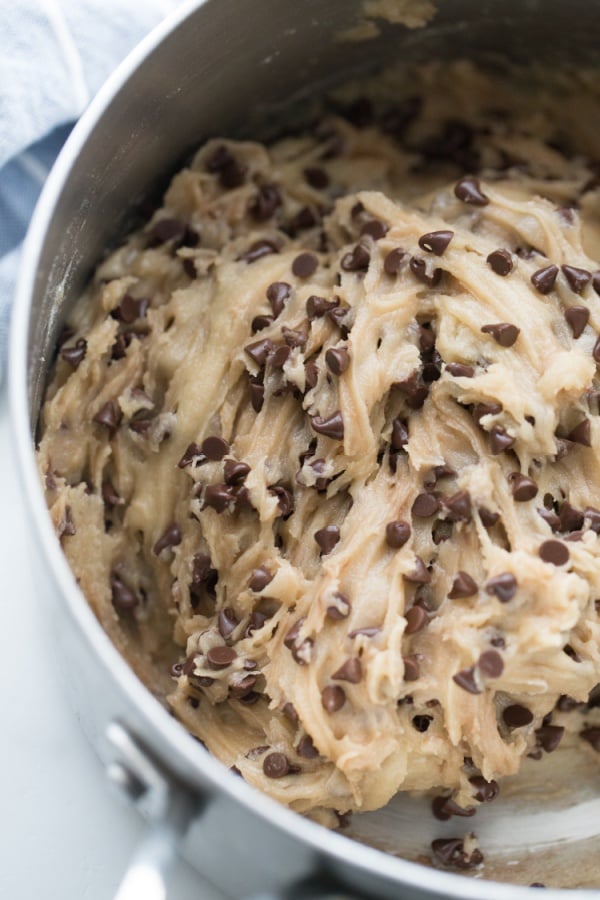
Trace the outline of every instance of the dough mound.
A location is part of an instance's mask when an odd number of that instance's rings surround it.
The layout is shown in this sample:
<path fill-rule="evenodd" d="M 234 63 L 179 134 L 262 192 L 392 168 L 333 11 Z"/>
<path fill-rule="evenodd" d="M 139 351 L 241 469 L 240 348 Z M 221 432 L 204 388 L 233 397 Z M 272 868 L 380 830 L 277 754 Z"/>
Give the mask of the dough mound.
<path fill-rule="evenodd" d="M 51 513 L 74 573 L 104 627 L 139 674 L 213 754 L 252 783 L 296 810 L 316 816 L 382 807 L 397 791 L 436 791 L 447 812 L 494 797 L 498 778 L 516 772 L 525 756 L 554 749 L 563 732 L 548 715 L 586 699 L 599 678 L 600 512 L 598 181 L 584 157 L 564 148 L 544 94 L 513 93 L 464 67 L 420 75 L 420 97 L 400 96 L 393 108 L 360 100 L 309 132 L 271 145 L 211 139 L 174 178 L 158 211 L 101 263 L 64 332 L 42 419 L 39 461 Z"/>

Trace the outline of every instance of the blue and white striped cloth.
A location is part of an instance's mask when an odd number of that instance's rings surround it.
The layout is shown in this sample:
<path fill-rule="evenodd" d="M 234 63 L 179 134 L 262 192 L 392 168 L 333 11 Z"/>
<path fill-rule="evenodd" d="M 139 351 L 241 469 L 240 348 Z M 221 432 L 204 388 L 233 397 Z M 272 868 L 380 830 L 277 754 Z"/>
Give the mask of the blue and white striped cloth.
<path fill-rule="evenodd" d="M 36 201 L 51 166 L 73 124 L 110 73 L 140 39 L 167 14 L 177 7 L 182 0 L 0 0 L 0 33 L 2 40 L 0 59 L 0 384 L 2 383 L 10 307 L 17 274 L 21 244 Z"/>

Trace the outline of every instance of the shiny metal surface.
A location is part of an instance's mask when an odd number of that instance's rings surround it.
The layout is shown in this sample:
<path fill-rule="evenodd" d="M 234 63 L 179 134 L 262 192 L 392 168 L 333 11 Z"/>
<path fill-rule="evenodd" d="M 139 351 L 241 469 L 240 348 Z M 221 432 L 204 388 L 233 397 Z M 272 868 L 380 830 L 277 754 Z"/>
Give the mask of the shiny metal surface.
<path fill-rule="evenodd" d="M 430 900 L 446 897 L 494 900 L 525 900 L 533 895 L 530 889 L 471 879 L 423 867 L 331 833 L 275 804 L 229 773 L 184 732 L 135 677 L 100 628 L 75 583 L 50 524 L 36 472 L 31 438 L 58 331 L 71 305 L 108 241 L 117 238 L 127 224 L 125 213 L 197 143 L 213 133 L 266 135 L 288 124 L 293 101 L 393 59 L 507 53 L 515 57 L 598 59 L 600 3 L 580 0 L 444 0 L 431 26 L 421 31 L 383 25 L 380 37 L 363 45 L 336 42 L 338 32 L 355 22 L 360 0 L 207 0 L 189 5 L 153 33 L 127 60 L 96 98 L 72 134 L 45 188 L 27 239 L 11 337 L 10 382 L 13 427 L 27 504 L 40 557 L 40 594 L 51 611 L 60 657 L 73 677 L 65 679 L 85 728 L 103 760 L 112 761 L 114 751 L 106 737 L 106 725 L 118 719 L 165 772 L 202 798 L 201 810 L 181 847 L 186 858 L 236 897 L 283 888 L 320 869 L 373 896 Z M 545 892 L 549 898 L 581 897 L 581 892 Z"/>

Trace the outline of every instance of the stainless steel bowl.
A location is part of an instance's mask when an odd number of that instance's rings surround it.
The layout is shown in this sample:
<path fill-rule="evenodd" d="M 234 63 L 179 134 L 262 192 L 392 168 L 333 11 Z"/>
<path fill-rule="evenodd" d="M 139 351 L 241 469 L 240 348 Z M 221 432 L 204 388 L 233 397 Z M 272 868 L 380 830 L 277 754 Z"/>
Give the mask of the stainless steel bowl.
<path fill-rule="evenodd" d="M 355 830 L 357 836 L 392 853 L 326 830 L 280 806 L 231 775 L 174 721 L 133 674 L 101 629 L 76 584 L 51 526 L 33 458 L 35 427 L 58 331 L 106 244 L 128 227 L 125 212 L 206 135 L 263 136 L 291 123 L 291 111 L 304 99 L 391 61 L 495 55 L 520 60 L 599 62 L 600 4 L 597 0 L 444 0 L 429 26 L 414 30 L 382 23 L 379 36 L 365 43 L 339 42 L 338 33 L 357 22 L 361 0 L 207 0 L 185 7 L 151 34 L 129 57 L 101 91 L 74 130 L 48 180 L 27 237 L 13 323 L 10 356 L 10 394 L 17 455 L 41 565 L 41 595 L 51 612 L 61 659 L 68 665 L 67 683 L 85 729 L 110 774 L 156 823 L 123 892 L 137 889 L 144 865 L 162 865 L 175 843 L 190 862 L 236 898 L 260 892 L 284 892 L 310 875 L 318 878 L 303 887 L 305 897 L 325 893 L 328 880 L 377 897 L 525 900 L 533 895 L 528 888 L 468 878 L 399 859 L 392 852 L 410 852 L 410 835 L 424 836 L 423 818 L 411 800 L 366 818 Z M 499 806 L 488 829 L 492 843 L 505 848 L 505 872 L 524 841 L 520 859 L 532 850 L 531 873 L 554 866 L 564 883 L 575 884 L 600 836 L 600 800 L 594 800 L 589 785 L 600 778 L 596 770 L 556 802 L 527 809 Z M 580 897 L 580 892 L 549 890 L 549 898 Z"/>

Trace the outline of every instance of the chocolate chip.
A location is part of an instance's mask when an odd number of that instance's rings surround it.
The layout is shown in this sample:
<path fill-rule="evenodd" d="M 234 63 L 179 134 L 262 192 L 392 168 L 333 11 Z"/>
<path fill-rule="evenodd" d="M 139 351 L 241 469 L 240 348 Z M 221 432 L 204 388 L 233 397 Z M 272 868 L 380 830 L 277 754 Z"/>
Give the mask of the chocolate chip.
<path fill-rule="evenodd" d="M 406 656 L 403 656 L 404 670 L 404 682 L 412 682 L 417 680 L 420 676 L 420 668 L 418 660 L 415 655 L 410 655 Z"/>
<path fill-rule="evenodd" d="M 306 302 L 306 309 L 308 317 L 311 320 L 324 316 L 328 312 L 336 308 L 339 304 L 339 299 L 335 298 L 329 302 L 326 298 L 315 295 L 311 295 Z"/>
<path fill-rule="evenodd" d="M 574 292 L 580 295 L 584 289 L 590 282 L 592 278 L 592 273 L 584 269 L 568 265 L 562 265 L 561 269 L 569 285 Z"/>
<path fill-rule="evenodd" d="M 180 527 L 175 523 L 171 523 L 165 530 L 161 537 L 156 542 L 153 548 L 153 553 L 155 556 L 159 556 L 163 550 L 171 548 L 180 544 L 182 539 L 182 535 Z"/>
<path fill-rule="evenodd" d="M 470 378 L 474 377 L 475 371 L 473 367 L 462 363 L 447 363 L 444 370 L 455 377 L 465 377 Z"/>
<path fill-rule="evenodd" d="M 600 363 L 600 336 L 596 341 L 593 348 L 592 353 L 593 358 L 596 363 Z"/>
<path fill-rule="evenodd" d="M 319 167 L 307 167 L 303 173 L 308 184 L 312 187 L 318 190 L 322 190 L 328 187 L 330 180 L 326 171 Z"/>
<path fill-rule="evenodd" d="M 512 447 L 515 442 L 515 438 L 510 436 L 506 431 L 502 425 L 493 425 L 490 431 L 490 450 L 493 455 L 497 455 Z"/>
<path fill-rule="evenodd" d="M 256 592 L 262 591 L 273 580 L 274 576 L 270 573 L 266 567 L 261 566 L 254 570 L 249 581 L 249 589 Z"/>
<path fill-rule="evenodd" d="M 253 410 L 257 413 L 261 411 L 264 401 L 264 385 L 252 379 L 249 386 L 250 388 L 250 399 Z"/>
<path fill-rule="evenodd" d="M 341 413 L 338 409 L 334 413 L 327 417 L 313 416 L 310 420 L 312 429 L 318 433 L 338 441 L 342 441 L 344 437 L 344 425 Z"/>
<path fill-rule="evenodd" d="M 600 534 L 600 511 L 594 508 L 590 507 L 586 507 L 584 511 L 584 515 L 589 524 L 589 526 L 596 534 Z"/>
<path fill-rule="evenodd" d="M 269 357 L 269 361 L 273 369 L 282 369 L 289 358 L 291 353 L 291 349 L 286 343 L 281 345 L 275 345 L 273 351 Z"/>
<path fill-rule="evenodd" d="M 403 578 L 410 583 L 425 584 L 429 583 L 431 580 L 431 576 L 421 557 L 416 556 L 414 569 L 410 572 L 403 574 Z"/>
<path fill-rule="evenodd" d="M 487 257 L 486 261 L 497 275 L 506 276 L 513 270 L 513 261 L 510 252 L 504 249 L 498 249 L 498 250 L 491 252 Z"/>
<path fill-rule="evenodd" d="M 366 247 L 359 242 L 353 249 L 342 257 L 340 265 L 344 271 L 358 272 L 367 270 L 370 262 L 370 254 Z"/>
<path fill-rule="evenodd" d="M 567 440 L 589 447 L 591 447 L 591 424 L 589 419 L 584 419 L 576 426 L 575 426 L 567 436 Z"/>
<path fill-rule="evenodd" d="M 490 203 L 489 199 L 481 190 L 479 180 L 473 176 L 465 176 L 458 181 L 454 188 L 454 194 L 459 200 L 467 204 L 477 206 L 484 206 Z"/>
<path fill-rule="evenodd" d="M 425 260 L 420 257 L 414 256 L 410 258 L 409 267 L 418 280 L 430 287 L 434 287 L 440 282 L 442 274 L 442 269 L 438 267 L 434 268 L 430 274 L 427 270 L 427 266 Z"/>
<path fill-rule="evenodd" d="M 318 220 L 314 211 L 309 206 L 303 206 L 291 220 L 288 230 L 291 235 L 295 235 L 299 231 L 310 229 L 316 225 Z"/>
<path fill-rule="evenodd" d="M 252 244 L 247 251 L 238 257 L 238 261 L 243 261 L 249 264 L 251 264 L 268 255 L 275 253 L 279 253 L 279 248 L 273 241 L 266 239 L 260 239 Z"/>
<path fill-rule="evenodd" d="M 202 451 L 198 444 L 194 443 L 190 443 L 178 463 L 179 468 L 183 469 L 191 465 L 195 458 L 201 457 Z"/>
<path fill-rule="evenodd" d="M 342 664 L 331 676 L 332 680 L 342 680 L 354 684 L 358 684 L 362 678 L 362 668 L 360 660 L 356 657 L 351 657 Z"/>
<path fill-rule="evenodd" d="M 279 316 L 283 310 L 286 301 L 289 297 L 292 290 L 291 285 L 285 282 L 273 282 L 268 286 L 266 293 L 267 299 L 271 306 L 275 319 Z"/>
<path fill-rule="evenodd" d="M 600 727 L 588 727 L 580 732 L 580 736 L 588 743 L 589 743 L 596 752 L 600 752 Z"/>
<path fill-rule="evenodd" d="M 264 368 L 265 365 L 269 356 L 274 350 L 276 346 L 270 338 L 264 338 L 246 346 L 244 350 L 247 354 L 260 368 Z"/>
<path fill-rule="evenodd" d="M 474 666 L 461 670 L 452 676 L 454 682 L 460 687 L 466 691 L 473 694 L 478 694 L 482 693 L 482 690 L 477 683 L 475 679 L 475 668 Z"/>
<path fill-rule="evenodd" d="M 139 598 L 137 594 L 125 584 L 121 577 L 113 571 L 110 576 L 110 583 L 112 602 L 114 607 L 118 610 L 129 611 L 139 605 Z"/>
<path fill-rule="evenodd" d="M 515 472 L 508 476 L 512 486 L 512 494 L 515 500 L 519 502 L 526 502 L 534 498 L 538 492 L 538 486 L 535 481 L 527 476 Z"/>
<path fill-rule="evenodd" d="M 411 635 L 423 629 L 428 621 L 428 616 L 425 610 L 419 606 L 414 606 L 405 612 L 406 625 L 404 634 Z"/>
<path fill-rule="evenodd" d="M 304 279 L 308 278 L 316 272 L 318 265 L 318 259 L 313 253 L 307 252 L 303 252 L 296 257 L 292 264 L 292 272 L 296 277 Z"/>
<path fill-rule="evenodd" d="M 474 405 L 472 412 L 473 418 L 479 426 L 483 417 L 487 415 L 495 415 L 501 412 L 503 407 L 498 403 L 478 403 Z"/>
<path fill-rule="evenodd" d="M 224 669 L 231 665 L 237 657 L 236 651 L 231 647 L 223 645 L 212 647 L 207 651 L 206 656 L 207 662 L 210 668 L 215 669 Z"/>
<path fill-rule="evenodd" d="M 103 479 L 101 491 L 104 503 L 108 506 L 119 506 L 124 505 L 125 501 L 118 493 L 109 478 Z"/>
<path fill-rule="evenodd" d="M 482 523 L 486 528 L 491 527 L 497 523 L 500 517 L 499 513 L 495 513 L 490 511 L 484 507 L 479 507 L 479 515 Z"/>
<path fill-rule="evenodd" d="M 314 745 L 312 738 L 308 735 L 304 735 L 300 740 L 296 748 L 298 755 L 304 758 L 311 759 L 317 758 L 320 754 Z"/>
<path fill-rule="evenodd" d="M 231 459 L 226 459 L 224 465 L 224 477 L 225 483 L 229 486 L 237 485 L 241 483 L 251 471 L 250 466 L 244 462 Z"/>
<path fill-rule="evenodd" d="M 219 611 L 218 616 L 218 629 L 223 639 L 229 638 L 239 624 L 239 620 L 236 615 L 232 607 L 227 607 Z M 252 688 L 254 686 L 255 680 L 252 685 Z"/>
<path fill-rule="evenodd" d="M 326 614 L 331 620 L 341 620 L 345 619 L 349 616 L 351 609 L 351 605 L 348 599 L 342 594 L 338 592 L 334 596 L 335 603 L 327 607 Z"/>
<path fill-rule="evenodd" d="M 590 315 L 590 312 L 588 308 L 581 306 L 573 306 L 565 311 L 565 318 L 571 329 L 573 334 L 573 338 L 576 339 L 580 337 L 588 323 Z"/>
<path fill-rule="evenodd" d="M 509 323 L 498 323 L 496 324 L 490 324 L 482 326 L 480 330 L 484 333 L 490 334 L 499 345 L 506 348 L 513 346 L 517 339 L 521 330 L 514 325 Z"/>
<path fill-rule="evenodd" d="M 556 750 L 564 734 L 564 727 L 551 725 L 543 725 L 535 731 L 537 743 L 545 752 L 550 753 Z"/>
<path fill-rule="evenodd" d="M 424 733 L 428 730 L 430 725 L 433 720 L 433 716 L 423 715 L 417 715 L 412 718 L 412 724 L 415 729 L 420 733 Z"/>
<path fill-rule="evenodd" d="M 349 365 L 350 359 L 348 349 L 344 347 L 340 347 L 336 348 L 331 348 L 326 351 L 325 359 L 327 366 L 332 373 L 338 376 L 344 373 Z"/>
<path fill-rule="evenodd" d="M 409 438 L 407 424 L 399 418 L 395 418 L 392 423 L 392 428 L 391 445 L 393 449 L 400 450 L 407 444 Z"/>
<path fill-rule="evenodd" d="M 511 573 L 502 573 L 488 580 L 485 586 L 486 592 L 497 597 L 500 602 L 505 603 L 511 600 L 515 595 L 517 588 L 517 582 L 515 576 Z"/>
<path fill-rule="evenodd" d="M 306 391 L 314 389 L 318 381 L 319 370 L 318 367 L 314 361 L 308 361 L 304 366 L 305 373 Z"/>
<path fill-rule="evenodd" d="M 386 256 L 383 263 L 384 272 L 391 277 L 396 276 L 401 270 L 403 263 L 407 256 L 407 252 L 399 248 L 393 248 Z"/>
<path fill-rule="evenodd" d="M 439 499 L 433 494 L 425 492 L 418 495 L 413 502 L 411 510 L 413 516 L 428 518 L 434 515 L 439 510 L 441 505 Z"/>
<path fill-rule="evenodd" d="M 251 325 L 251 329 L 253 334 L 257 333 L 267 328 L 272 324 L 274 320 L 273 316 L 264 315 L 260 315 L 255 317 L 252 321 Z"/>
<path fill-rule="evenodd" d="M 327 713 L 332 714 L 341 709 L 345 705 L 346 697 L 344 690 L 339 686 L 327 686 L 322 690 L 321 697 L 322 706 L 326 711 Z"/>
<path fill-rule="evenodd" d="M 395 386 L 405 394 L 405 400 L 406 404 L 410 409 L 417 410 L 422 408 L 427 397 L 429 390 L 428 386 L 423 383 L 418 372 L 414 372 L 411 376 L 399 382 L 395 382 Z"/>
<path fill-rule="evenodd" d="M 250 206 L 250 211 L 253 217 L 259 221 L 265 221 L 272 217 L 277 208 L 281 205 L 281 196 L 278 187 L 273 184 L 265 184 L 260 186 L 256 195 Z"/>
<path fill-rule="evenodd" d="M 465 817 L 470 817 L 476 814 L 476 808 L 472 807 L 464 808 L 460 806 L 450 797 L 438 796 L 433 799 L 432 804 L 432 811 L 434 816 L 441 821 L 448 821 L 452 816 Z"/>
<path fill-rule="evenodd" d="M 380 633 L 381 628 L 374 626 L 367 626 L 355 629 L 348 633 L 348 638 L 353 639 L 359 636 L 373 637 Z"/>
<path fill-rule="evenodd" d="M 87 348 L 87 343 L 85 339 L 81 338 L 72 347 L 63 347 L 60 352 L 61 358 L 71 365 L 73 369 L 77 369 L 80 364 L 85 357 Z"/>
<path fill-rule="evenodd" d="M 314 538 L 318 545 L 321 551 L 321 555 L 326 555 L 331 552 L 340 540 L 340 530 L 338 526 L 334 525 L 328 525 L 321 529 L 317 530 L 314 534 Z"/>
<path fill-rule="evenodd" d="M 483 862 L 483 855 L 479 849 L 475 848 L 469 856 L 465 853 L 463 840 L 456 838 L 441 838 L 433 841 L 431 845 L 434 855 L 438 862 L 445 866 L 461 869 L 466 869 L 473 868 L 479 865 Z"/>
<path fill-rule="evenodd" d="M 153 225 L 149 234 L 150 246 L 166 243 L 175 240 L 179 241 L 184 237 L 186 225 L 178 219 L 171 217 L 165 217 L 160 219 Z"/>
<path fill-rule="evenodd" d="M 501 655 L 495 650 L 486 650 L 480 656 L 477 665 L 480 672 L 487 677 L 492 678 L 496 678 L 500 676 L 504 670 L 504 663 Z"/>
<path fill-rule="evenodd" d="M 531 282 L 536 290 L 543 295 L 549 294 L 554 287 L 558 273 L 558 267 L 555 265 L 549 265 L 549 266 L 541 268 L 532 274 L 531 278 Z"/>
<path fill-rule="evenodd" d="M 477 585 L 473 578 L 467 573 L 463 571 L 459 571 L 454 578 L 452 587 L 448 595 L 450 599 L 459 599 L 475 595 L 478 591 Z"/>
<path fill-rule="evenodd" d="M 467 522 L 471 521 L 472 515 L 472 507 L 470 493 L 464 490 L 458 492 L 449 498 L 443 498 L 443 505 L 447 512 L 447 518 L 453 522 L 462 521 Z"/>
<path fill-rule="evenodd" d="M 225 484 L 215 484 L 206 486 L 204 493 L 204 498 L 203 509 L 209 507 L 213 509 L 218 513 L 223 513 L 234 499 L 234 495 L 231 487 Z"/>
<path fill-rule="evenodd" d="M 543 542 L 539 549 L 539 557 L 545 562 L 558 566 L 565 565 L 569 560 L 570 556 L 569 549 L 560 541 L 551 539 Z"/>
<path fill-rule="evenodd" d="M 388 227 L 381 221 L 377 219 L 372 219 L 365 222 L 362 226 L 359 235 L 371 237 L 375 242 L 381 239 L 388 233 Z"/>
<path fill-rule="evenodd" d="M 592 281 L 593 287 L 596 293 L 600 295 L 600 271 L 595 271 L 592 276 Z"/>
<path fill-rule="evenodd" d="M 220 181 L 224 187 L 237 187 L 243 182 L 246 169 L 237 162 L 229 149 L 224 145 L 219 145 L 207 159 L 205 162 L 206 170 L 211 173 L 218 173 Z"/>
<path fill-rule="evenodd" d="M 514 704 L 505 708 L 502 714 L 505 724 L 511 729 L 525 726 L 531 723 L 534 718 L 533 713 L 527 708 L 518 704 Z"/>
<path fill-rule="evenodd" d="M 104 425 L 111 432 L 115 432 L 119 426 L 119 422 L 121 421 L 121 411 L 117 403 L 113 400 L 108 400 L 101 409 L 98 410 L 92 421 L 96 422 L 100 425 Z"/>
<path fill-rule="evenodd" d="M 499 790 L 499 786 L 495 780 L 486 781 L 482 776 L 474 776 L 468 779 L 470 783 L 476 790 L 473 798 L 480 802 L 491 802 L 498 796 Z"/>
<path fill-rule="evenodd" d="M 277 498 L 278 510 L 279 514 L 286 520 L 293 512 L 295 507 L 294 496 L 292 492 L 282 485 L 273 485 L 268 488 L 269 493 Z"/>
<path fill-rule="evenodd" d="M 284 704 L 282 708 L 282 712 L 291 723 L 295 724 L 299 724 L 299 717 L 297 712 L 293 704 L 289 701 Z"/>
<path fill-rule="evenodd" d="M 273 779 L 281 778 L 289 774 L 290 770 L 289 762 L 285 754 L 278 752 L 272 752 L 265 757 L 263 761 L 263 771 L 266 777 Z"/>
<path fill-rule="evenodd" d="M 404 546 L 409 539 L 411 532 L 410 524 L 402 520 L 394 520 L 386 524 L 386 541 L 389 547 L 393 549 L 398 549 Z"/>
<path fill-rule="evenodd" d="M 137 299 L 127 293 L 125 293 L 118 308 L 119 317 L 124 323 L 131 324 L 139 318 L 145 317 L 148 306 L 148 300 L 143 298 Z"/>
<path fill-rule="evenodd" d="M 224 439 L 217 436 L 210 436 L 205 438 L 202 444 L 201 450 L 208 460 L 215 461 L 221 461 L 230 451 L 229 444 Z"/>
<path fill-rule="evenodd" d="M 443 255 L 454 235 L 454 232 L 449 230 L 439 230 L 422 235 L 418 240 L 418 244 L 421 249 L 439 256 Z"/>

